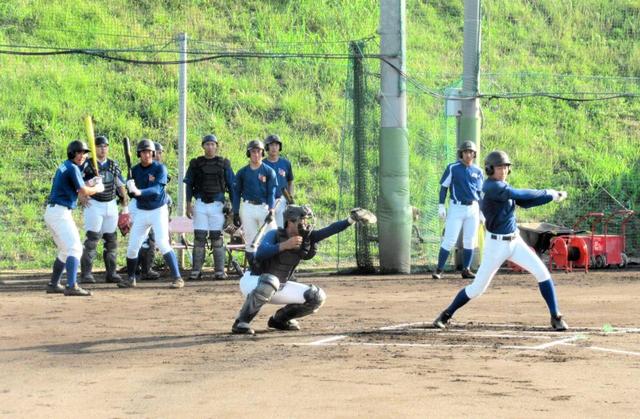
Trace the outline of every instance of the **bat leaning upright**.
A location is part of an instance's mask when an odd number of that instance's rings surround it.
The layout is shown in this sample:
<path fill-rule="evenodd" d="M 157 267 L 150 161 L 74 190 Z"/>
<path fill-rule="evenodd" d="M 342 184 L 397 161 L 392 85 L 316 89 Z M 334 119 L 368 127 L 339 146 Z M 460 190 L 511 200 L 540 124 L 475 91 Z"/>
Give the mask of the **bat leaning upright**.
<path fill-rule="evenodd" d="M 90 115 L 87 115 L 84 120 L 85 130 L 87 138 L 89 150 L 91 155 L 93 168 L 96 176 L 99 176 L 98 164 L 97 157 L 95 139 L 94 129 L 92 119 Z"/>
<path fill-rule="evenodd" d="M 132 178 L 131 167 L 132 169 L 131 154 L 130 141 L 128 137 L 124 137 L 124 143 L 123 141 L 124 150 L 124 154 L 127 167 L 127 179 L 131 179 Z"/>

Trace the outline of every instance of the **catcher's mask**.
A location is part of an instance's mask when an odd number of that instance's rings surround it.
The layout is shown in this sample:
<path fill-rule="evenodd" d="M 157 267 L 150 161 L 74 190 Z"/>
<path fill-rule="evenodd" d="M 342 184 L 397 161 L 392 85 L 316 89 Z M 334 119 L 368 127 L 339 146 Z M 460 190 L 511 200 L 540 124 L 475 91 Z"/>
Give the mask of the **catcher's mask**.
<path fill-rule="evenodd" d="M 287 222 L 292 222 L 298 224 L 298 231 L 300 235 L 306 238 L 309 235 L 313 228 L 314 215 L 310 207 L 303 205 L 304 206 L 296 205 L 288 205 L 283 216 L 286 228 Z"/>

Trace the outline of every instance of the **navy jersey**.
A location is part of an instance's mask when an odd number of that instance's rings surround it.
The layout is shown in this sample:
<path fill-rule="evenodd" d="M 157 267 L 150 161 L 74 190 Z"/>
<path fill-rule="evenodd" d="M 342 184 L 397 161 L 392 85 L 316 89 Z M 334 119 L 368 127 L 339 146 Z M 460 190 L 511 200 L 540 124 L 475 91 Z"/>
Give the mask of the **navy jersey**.
<path fill-rule="evenodd" d="M 132 179 L 134 179 L 136 187 L 140 190 L 141 195 L 136 197 L 136 204 L 137 208 L 145 210 L 152 210 L 160 207 L 168 203 L 168 197 L 164 188 L 168 182 L 168 171 L 165 165 L 154 160 L 149 166 L 145 167 L 139 164 L 132 167 Z"/>
<path fill-rule="evenodd" d="M 497 234 L 509 234 L 515 232 L 517 228 L 515 213 L 515 209 L 516 205 L 525 208 L 533 207 L 545 204 L 552 201 L 553 197 L 544 190 L 514 189 L 506 182 L 489 179 L 484 183 L 483 190 L 484 195 L 480 205 L 483 214 L 486 220 L 485 225 L 489 232 Z"/>
<path fill-rule="evenodd" d="M 84 183 L 79 166 L 74 163 L 70 160 L 65 160 L 56 170 L 53 180 L 51 189 L 48 200 L 48 204 L 57 204 L 68 208 L 73 209 L 77 206 L 78 190 L 84 187 Z"/>
<path fill-rule="evenodd" d="M 288 187 L 288 183 L 294 180 L 294 177 L 291 164 L 288 160 L 280 157 L 276 162 L 272 162 L 267 159 L 263 160 L 263 163 L 267 165 L 273 169 L 276 173 L 277 179 L 277 188 L 275 198 L 281 197 L 282 193 L 282 189 Z"/>
<path fill-rule="evenodd" d="M 253 203 L 258 203 L 267 204 L 270 210 L 274 208 L 277 183 L 276 174 L 272 168 L 262 163 L 259 168 L 254 170 L 248 165 L 240 169 L 237 173 L 234 185 L 233 208 L 234 213 L 239 213 L 240 199 L 244 199 Z"/>
<path fill-rule="evenodd" d="M 479 167 L 474 164 L 467 166 L 463 163 L 458 161 L 448 165 L 444 172 L 440 181 L 441 187 L 439 199 L 439 204 L 444 204 L 446 196 L 447 190 L 450 190 L 450 200 L 454 203 L 468 205 L 474 201 L 479 201 L 483 183 L 483 177 L 482 172 Z"/>

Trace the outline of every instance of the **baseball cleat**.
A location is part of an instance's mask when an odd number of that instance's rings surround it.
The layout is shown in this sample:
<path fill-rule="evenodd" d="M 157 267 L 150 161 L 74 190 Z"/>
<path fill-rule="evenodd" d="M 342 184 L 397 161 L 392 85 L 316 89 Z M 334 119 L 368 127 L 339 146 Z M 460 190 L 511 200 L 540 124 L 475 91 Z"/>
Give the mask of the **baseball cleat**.
<path fill-rule="evenodd" d="M 562 319 L 562 314 L 558 314 L 554 316 L 552 314 L 550 322 L 552 327 L 555 331 L 565 331 L 569 328 L 568 327 L 567 323 Z"/>
<path fill-rule="evenodd" d="M 227 279 L 227 274 L 224 272 L 215 272 L 214 275 L 214 279 L 217 280 L 223 280 Z"/>
<path fill-rule="evenodd" d="M 476 276 L 475 275 L 468 267 L 461 272 L 462 279 L 475 279 Z"/>
<path fill-rule="evenodd" d="M 200 271 L 192 271 L 189 276 L 188 279 L 190 281 L 198 280 L 201 279 L 201 275 L 202 276 Z"/>
<path fill-rule="evenodd" d="M 87 274 L 82 276 L 81 276 L 79 280 L 80 283 L 89 283 L 93 284 L 97 282 L 96 281 L 92 274 Z"/>
<path fill-rule="evenodd" d="M 60 284 L 54 284 L 48 283 L 46 287 L 46 293 L 49 294 L 64 294 L 65 291 L 65 287 Z"/>
<path fill-rule="evenodd" d="M 105 277 L 105 283 L 117 283 L 121 281 L 122 279 L 122 277 L 118 274 L 114 272 L 112 275 L 108 276 Z"/>
<path fill-rule="evenodd" d="M 286 321 L 280 321 L 271 316 L 268 320 L 268 327 L 280 330 L 287 331 L 299 331 L 300 329 L 299 323 L 294 319 Z"/>
<path fill-rule="evenodd" d="M 91 291 L 83 289 L 76 284 L 72 287 L 66 287 L 64 291 L 64 295 L 67 296 L 90 296 L 92 295 Z"/>
<path fill-rule="evenodd" d="M 176 278 L 171 284 L 171 288 L 177 289 L 179 288 L 183 288 L 184 286 L 184 282 L 182 278 Z"/>
<path fill-rule="evenodd" d="M 434 320 L 433 325 L 434 327 L 442 330 L 446 329 L 449 323 L 450 318 L 451 320 L 451 315 L 450 315 L 444 311 Z"/>
<path fill-rule="evenodd" d="M 151 269 L 148 272 L 144 273 L 141 274 L 141 280 L 156 280 L 160 278 L 160 274 L 157 272 Z"/>
<path fill-rule="evenodd" d="M 441 279 L 441 275 L 443 271 L 439 269 L 438 269 L 432 274 L 432 278 L 435 279 Z"/>
<path fill-rule="evenodd" d="M 249 323 L 243 322 L 240 321 L 236 319 L 231 329 L 233 334 L 245 334 L 254 335 L 255 331 L 250 327 Z"/>
<path fill-rule="evenodd" d="M 117 284 L 118 287 L 121 288 L 135 288 L 136 286 L 136 278 L 134 277 L 130 279 L 123 279 L 119 282 Z"/>

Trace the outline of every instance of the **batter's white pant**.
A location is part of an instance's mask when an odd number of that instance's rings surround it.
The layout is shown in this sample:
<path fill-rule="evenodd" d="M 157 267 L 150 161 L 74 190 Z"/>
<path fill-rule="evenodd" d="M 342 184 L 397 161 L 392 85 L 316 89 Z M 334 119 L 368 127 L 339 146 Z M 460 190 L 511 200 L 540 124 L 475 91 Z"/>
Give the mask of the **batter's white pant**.
<path fill-rule="evenodd" d="M 477 232 L 479 227 L 479 206 L 477 200 L 471 205 L 463 205 L 451 203 L 448 210 L 445 226 L 445 231 L 441 246 L 445 250 L 450 251 L 457 242 L 461 227 L 463 230 L 463 247 L 467 249 L 474 249 L 476 245 Z"/>
<path fill-rule="evenodd" d="M 275 211 L 275 217 L 276 223 L 278 228 L 284 228 L 284 213 L 288 204 L 288 203 L 284 196 L 281 196 L 280 198 L 276 200 Z"/>
<path fill-rule="evenodd" d="M 156 245 L 159 249 L 162 255 L 172 251 L 169 238 L 168 225 L 168 209 L 166 204 L 156 209 L 150 210 L 137 209 L 134 216 L 129 239 L 127 251 L 127 258 L 132 259 L 137 258 L 138 254 L 143 242 L 147 237 L 150 229 L 152 226 L 155 234 Z"/>
<path fill-rule="evenodd" d="M 137 202 L 135 198 L 131 198 L 128 205 L 128 210 L 131 218 L 132 220 L 134 216 L 137 211 Z"/>
<path fill-rule="evenodd" d="M 308 285 L 292 281 L 288 281 L 285 283 L 280 285 L 280 289 L 274 294 L 269 303 L 282 305 L 289 304 L 302 304 L 306 302 L 303 294 L 311 287 Z M 240 289 L 244 297 L 245 297 L 255 289 L 258 283 L 259 275 L 252 275 L 250 271 L 246 271 L 240 281 Z"/>
<path fill-rule="evenodd" d="M 69 255 L 79 259 L 82 257 L 83 247 L 77 227 L 72 217 L 72 211 L 64 206 L 56 205 L 52 207 L 48 205 L 44 215 L 44 219 L 47 226 L 53 235 L 53 239 L 57 247 L 58 251 L 57 258 L 64 263 Z"/>
<path fill-rule="evenodd" d="M 118 218 L 118 209 L 116 201 L 103 202 L 92 199 L 88 200 L 88 205 L 84 210 L 83 216 L 84 218 L 84 225 L 85 231 L 90 231 L 102 234 L 107 233 L 113 233 L 116 231 Z"/>
<path fill-rule="evenodd" d="M 524 241 L 518 232 L 514 233 L 517 237 L 513 240 L 509 241 L 502 240 L 503 235 L 493 235 L 498 238 L 491 238 L 493 233 L 486 232 L 483 253 L 482 262 L 476 273 L 476 277 L 472 283 L 465 288 L 466 295 L 470 298 L 475 298 L 481 295 L 485 292 L 494 276 L 498 270 L 507 259 L 522 267 L 534 275 L 538 282 L 542 282 L 551 278 L 549 271 L 545 265 L 536 254 Z"/>
<path fill-rule="evenodd" d="M 262 225 L 268 213 L 268 207 L 266 204 L 258 205 L 253 204 L 243 201 L 240 207 L 239 213 L 241 220 L 244 233 L 245 243 L 245 250 L 251 253 L 255 253 L 256 249 L 252 248 L 251 244 L 259 229 Z M 265 232 L 278 228 L 274 219 L 266 227 L 264 233 Z"/>
<path fill-rule="evenodd" d="M 223 214 L 223 203 L 218 201 L 211 203 L 204 203 L 201 199 L 197 199 L 193 211 L 193 222 L 194 230 L 215 231 L 222 231 L 223 229 L 225 218 Z"/>

